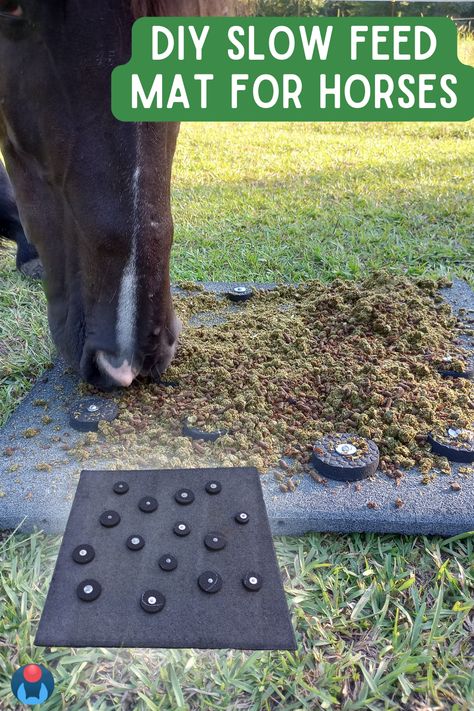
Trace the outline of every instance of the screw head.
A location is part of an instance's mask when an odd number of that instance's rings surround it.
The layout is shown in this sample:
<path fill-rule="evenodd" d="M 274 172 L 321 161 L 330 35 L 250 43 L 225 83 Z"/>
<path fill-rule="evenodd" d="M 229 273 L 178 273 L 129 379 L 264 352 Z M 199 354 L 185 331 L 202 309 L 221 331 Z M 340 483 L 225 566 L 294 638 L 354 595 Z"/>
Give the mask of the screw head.
<path fill-rule="evenodd" d="M 448 428 L 448 434 L 450 438 L 454 439 L 458 438 L 462 431 L 461 429 L 450 428 L 449 430 Z"/>
<path fill-rule="evenodd" d="M 342 443 L 338 445 L 337 445 L 335 449 L 336 452 L 341 455 L 350 455 L 348 456 L 355 454 L 357 451 L 357 447 L 350 443 Z"/>

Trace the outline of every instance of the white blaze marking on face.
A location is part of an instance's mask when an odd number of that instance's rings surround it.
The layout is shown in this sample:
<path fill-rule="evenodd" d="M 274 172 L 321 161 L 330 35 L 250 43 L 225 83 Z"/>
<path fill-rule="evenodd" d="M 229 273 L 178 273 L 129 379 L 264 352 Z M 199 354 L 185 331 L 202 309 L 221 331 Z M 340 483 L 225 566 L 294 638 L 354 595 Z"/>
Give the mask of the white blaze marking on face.
<path fill-rule="evenodd" d="M 129 258 L 122 275 L 117 310 L 117 345 L 119 355 L 129 359 L 131 364 L 134 351 L 136 331 L 137 309 L 137 243 L 140 226 L 139 211 L 139 186 L 141 170 L 138 164 L 133 174 L 132 185 L 133 208 L 132 215 L 132 243 Z M 140 154 L 140 146 L 137 152 L 139 158 Z"/>

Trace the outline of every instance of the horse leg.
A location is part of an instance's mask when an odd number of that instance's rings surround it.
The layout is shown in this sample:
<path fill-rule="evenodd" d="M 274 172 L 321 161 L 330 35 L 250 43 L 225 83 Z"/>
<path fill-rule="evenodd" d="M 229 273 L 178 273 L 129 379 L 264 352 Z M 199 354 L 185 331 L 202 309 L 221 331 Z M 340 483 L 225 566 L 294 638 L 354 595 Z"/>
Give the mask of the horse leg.
<path fill-rule="evenodd" d="M 17 246 L 16 265 L 18 270 L 27 276 L 36 279 L 42 279 L 43 268 L 35 248 L 28 240 L 22 227 L 11 184 L 5 169 L 0 162 L 0 236 L 15 242 Z"/>

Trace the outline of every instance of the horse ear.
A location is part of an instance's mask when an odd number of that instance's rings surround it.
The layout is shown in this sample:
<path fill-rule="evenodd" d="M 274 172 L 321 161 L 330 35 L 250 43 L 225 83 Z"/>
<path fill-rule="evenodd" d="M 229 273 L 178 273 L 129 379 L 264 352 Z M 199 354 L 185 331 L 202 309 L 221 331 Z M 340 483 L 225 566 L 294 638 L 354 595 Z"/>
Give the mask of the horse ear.
<path fill-rule="evenodd" d="M 235 16 L 248 14 L 249 4 L 240 0 L 132 0 L 132 13 L 135 18 L 146 16 L 181 16 L 185 17 L 190 16 Z"/>

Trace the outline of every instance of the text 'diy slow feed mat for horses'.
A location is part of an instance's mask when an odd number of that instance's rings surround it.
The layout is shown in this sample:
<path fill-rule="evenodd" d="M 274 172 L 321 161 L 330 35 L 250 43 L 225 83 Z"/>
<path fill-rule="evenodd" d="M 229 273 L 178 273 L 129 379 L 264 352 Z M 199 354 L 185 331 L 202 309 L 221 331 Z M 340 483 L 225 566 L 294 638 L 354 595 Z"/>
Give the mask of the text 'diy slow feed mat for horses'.
<path fill-rule="evenodd" d="M 254 468 L 222 469 L 142 471 L 84 471 L 80 479 L 37 635 L 36 644 L 42 646 L 67 646 L 272 649 L 295 649 L 295 643 L 262 495 L 258 472 Z"/>

